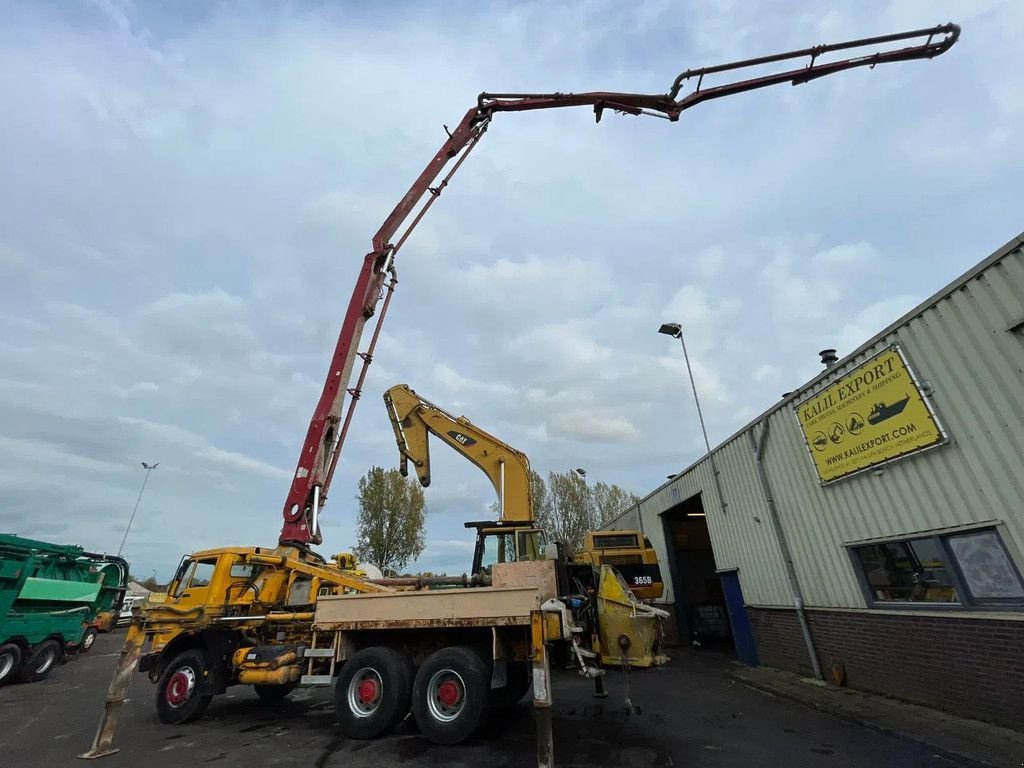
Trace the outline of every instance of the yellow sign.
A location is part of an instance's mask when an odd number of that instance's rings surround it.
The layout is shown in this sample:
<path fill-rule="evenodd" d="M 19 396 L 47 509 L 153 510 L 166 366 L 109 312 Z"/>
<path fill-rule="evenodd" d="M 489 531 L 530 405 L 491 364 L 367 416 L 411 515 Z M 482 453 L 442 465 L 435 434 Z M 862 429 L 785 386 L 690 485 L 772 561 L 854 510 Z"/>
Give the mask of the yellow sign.
<path fill-rule="evenodd" d="M 882 463 L 944 442 L 945 435 L 898 347 L 892 347 L 870 359 L 827 388 L 795 406 L 798 419 L 818 475 L 822 482 L 829 482 Z"/>

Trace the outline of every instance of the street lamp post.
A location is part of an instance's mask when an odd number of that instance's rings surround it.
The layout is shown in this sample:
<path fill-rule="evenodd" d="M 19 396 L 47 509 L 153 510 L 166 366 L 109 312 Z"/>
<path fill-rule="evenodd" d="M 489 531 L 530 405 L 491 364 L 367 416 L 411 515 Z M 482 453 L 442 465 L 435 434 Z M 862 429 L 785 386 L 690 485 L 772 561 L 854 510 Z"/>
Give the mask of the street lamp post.
<path fill-rule="evenodd" d="M 686 365 L 688 376 L 692 389 L 699 421 L 706 449 L 706 453 L 712 472 L 721 509 L 724 514 L 727 506 L 722 492 L 719 475 L 709 441 L 698 393 L 695 383 L 681 324 L 677 323 L 664 323 L 659 329 L 659 333 L 671 336 L 680 340 Z M 669 476 L 670 479 L 675 476 Z"/>
<path fill-rule="evenodd" d="M 142 485 L 134 507 L 117 553 L 120 556 L 131 527 L 149 477 L 150 472 L 158 466 L 158 462 L 151 465 L 144 462 L 140 462 L 146 471 Z"/>

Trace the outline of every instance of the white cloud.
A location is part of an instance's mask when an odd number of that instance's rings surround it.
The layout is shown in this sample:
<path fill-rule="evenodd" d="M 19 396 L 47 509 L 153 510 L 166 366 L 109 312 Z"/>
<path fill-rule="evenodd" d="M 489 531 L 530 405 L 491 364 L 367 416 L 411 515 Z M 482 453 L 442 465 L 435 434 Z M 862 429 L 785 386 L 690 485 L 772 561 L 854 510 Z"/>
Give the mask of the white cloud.
<path fill-rule="evenodd" d="M 626 418 L 605 413 L 589 411 L 576 411 L 562 414 L 556 418 L 554 427 L 560 436 L 578 439 L 587 442 L 604 442 L 611 443 L 634 442 L 640 438 L 640 431 Z"/>
<path fill-rule="evenodd" d="M 110 2 L 69 11 L 62 5 L 21 4 L 7 13 L 0 100 L 13 119 L 0 121 L 3 240 L 0 255 L 0 422 L 18 471 L 0 466 L 0 518 L 24 524 L 44 483 L 60 496 L 63 527 L 50 533 L 99 547 L 118 537 L 138 490 L 138 460 L 159 461 L 128 547 L 138 561 L 168 570 L 183 550 L 235 541 L 241 524 L 255 543 L 272 543 L 290 475 L 369 239 L 481 89 L 663 91 L 680 69 L 920 25 L 923 19 L 966 19 L 962 42 L 937 60 L 863 69 L 792 88 L 774 88 L 702 105 L 674 123 L 608 114 L 597 126 L 589 109 L 501 115 L 398 256 L 399 283 L 325 512 L 329 549 L 352 542 L 355 481 L 372 464 L 395 466 L 398 460 L 380 394 L 402 381 L 527 452 L 540 472 L 575 466 L 643 493 L 703 450 L 680 344 L 656 333 L 661 322 L 680 322 L 713 441 L 818 370 L 817 349 L 847 351 L 1020 230 L 1017 186 L 1024 154 L 1014 141 L 1020 112 L 1020 3 L 894 3 L 880 16 L 847 1 L 823 10 L 805 1 L 783 16 L 755 4 L 635 3 L 472 5 L 453 17 L 428 6 L 294 4 L 270 14 L 256 5 L 168 17 L 159 6 Z M 465 570 L 465 520 L 483 516 L 494 494 L 481 472 L 450 451 L 436 450 L 435 482 L 428 490 L 428 539 L 443 555 L 420 558 L 434 570 Z M 418 50 L 416 68 L 395 51 Z"/>
<path fill-rule="evenodd" d="M 268 477 L 282 479 L 291 479 L 291 472 L 282 468 L 273 466 L 236 452 L 228 451 L 211 446 L 206 446 L 194 452 L 196 457 L 222 466 L 263 475 Z"/>
<path fill-rule="evenodd" d="M 154 382 L 146 381 L 136 382 L 127 387 L 119 386 L 114 385 L 113 390 L 114 394 L 121 397 L 131 397 L 151 393 L 155 393 L 159 391 L 159 386 Z"/>
<path fill-rule="evenodd" d="M 920 303 L 923 297 L 904 294 L 886 298 L 868 305 L 858 312 L 843 325 L 839 333 L 840 355 L 848 354 Z"/>

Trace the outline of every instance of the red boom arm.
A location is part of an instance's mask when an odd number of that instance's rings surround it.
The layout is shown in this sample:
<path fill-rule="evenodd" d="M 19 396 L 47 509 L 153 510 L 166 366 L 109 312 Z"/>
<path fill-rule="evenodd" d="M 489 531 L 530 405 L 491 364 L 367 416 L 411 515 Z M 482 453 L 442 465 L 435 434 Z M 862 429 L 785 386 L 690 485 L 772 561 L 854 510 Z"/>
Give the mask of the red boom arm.
<path fill-rule="evenodd" d="M 469 110 L 372 239 L 372 250 L 365 256 L 344 319 L 324 386 L 312 417 L 283 510 L 284 524 L 279 540 L 281 544 L 320 544 L 321 536 L 317 519 L 330 485 L 397 278 L 393 258 L 484 133 L 494 113 L 593 105 L 598 122 L 605 109 L 636 115 L 644 114 L 674 120 L 686 109 L 704 101 L 785 82 L 795 85 L 847 69 L 898 61 L 931 58 L 948 50 L 957 40 L 961 29 L 952 23 L 932 28 L 821 46 L 680 73 L 667 94 L 613 93 L 609 92 L 529 94 L 479 94 L 477 105 Z M 811 57 L 806 66 L 702 89 L 704 76 L 803 57 Z M 827 53 L 927 37 L 924 43 L 831 62 L 817 62 L 819 57 Z M 367 352 L 357 353 L 363 327 L 383 298 L 383 303 Z M 429 197 L 395 243 L 391 240 L 429 192 Z M 696 90 L 677 100 L 684 82 L 697 77 Z M 349 387 L 353 365 L 357 356 L 363 361 L 356 385 Z M 437 186 L 430 186 L 446 166 L 457 157 L 454 165 Z M 351 397 L 342 423 L 341 414 L 345 393 Z"/>

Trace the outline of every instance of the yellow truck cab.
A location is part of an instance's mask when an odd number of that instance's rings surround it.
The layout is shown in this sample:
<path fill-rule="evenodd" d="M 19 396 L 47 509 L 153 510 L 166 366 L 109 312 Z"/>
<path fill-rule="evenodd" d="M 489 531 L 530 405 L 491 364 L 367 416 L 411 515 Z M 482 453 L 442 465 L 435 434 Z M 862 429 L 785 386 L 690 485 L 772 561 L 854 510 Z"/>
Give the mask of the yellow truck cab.
<path fill-rule="evenodd" d="M 184 722 L 200 716 L 212 697 L 234 684 L 253 684 L 258 695 L 268 701 L 279 701 L 295 687 L 299 674 L 294 662 L 296 648 L 308 641 L 317 596 L 383 590 L 306 549 L 281 545 L 277 548 L 229 547 L 198 551 L 183 558 L 162 602 L 143 606 L 142 612 L 150 645 L 138 665 L 157 685 L 157 713 L 163 723 Z M 259 647 L 275 648 L 263 654 Z"/>

